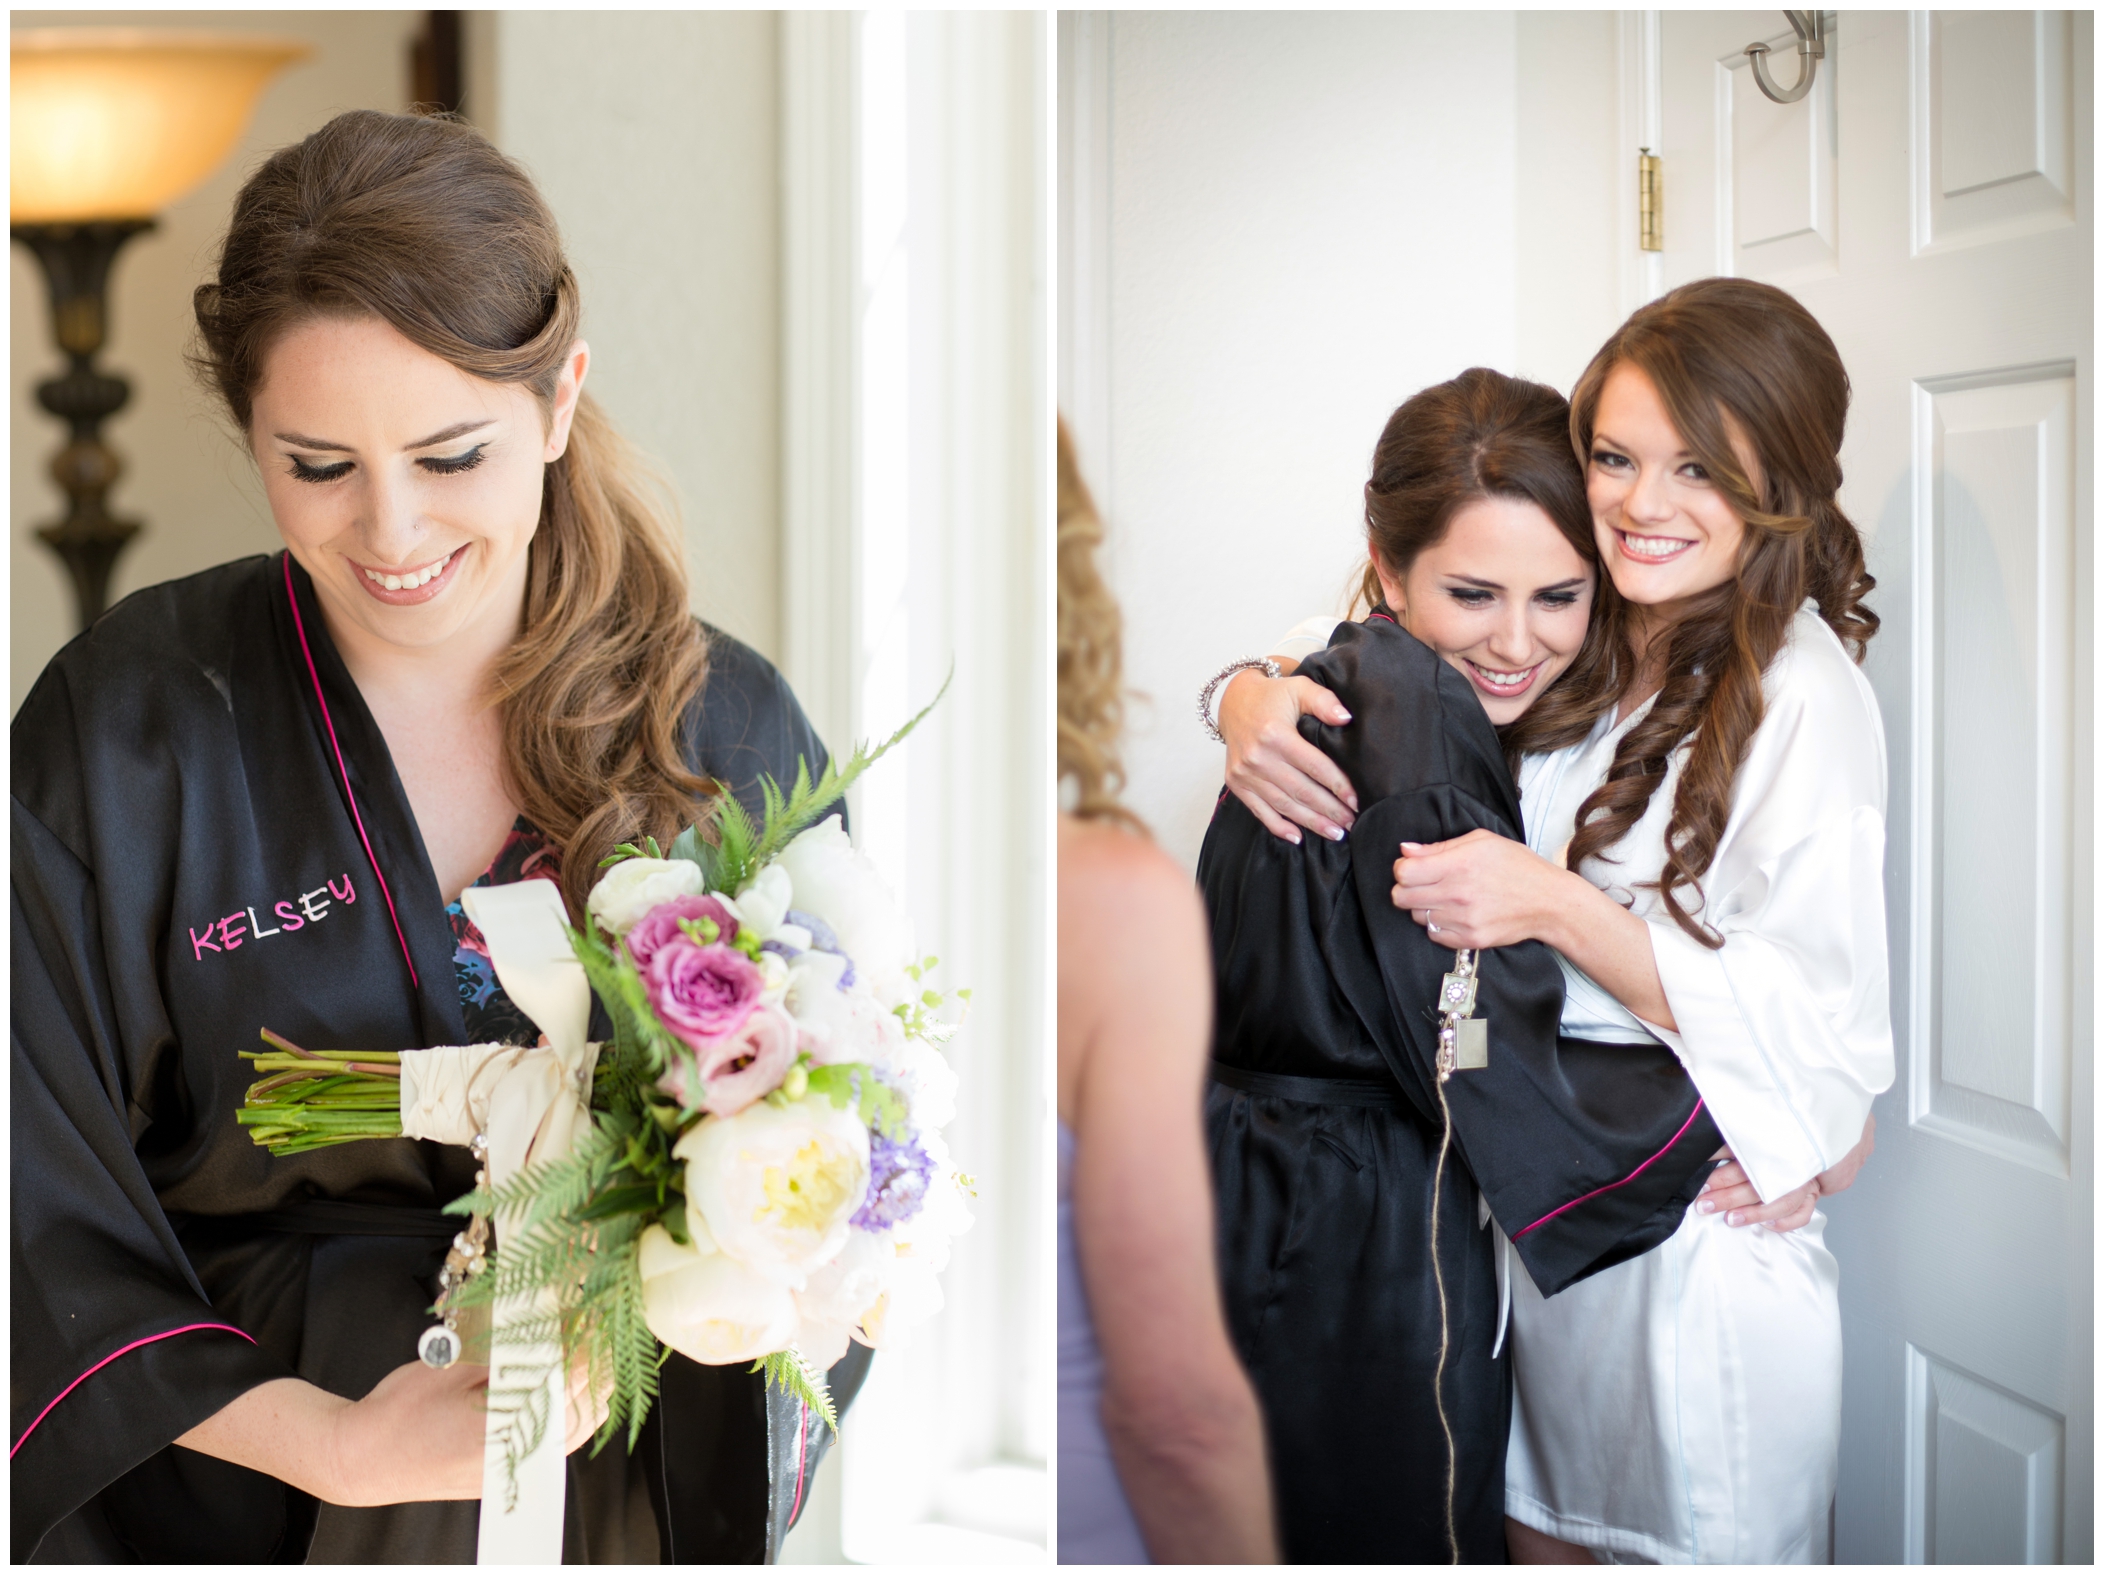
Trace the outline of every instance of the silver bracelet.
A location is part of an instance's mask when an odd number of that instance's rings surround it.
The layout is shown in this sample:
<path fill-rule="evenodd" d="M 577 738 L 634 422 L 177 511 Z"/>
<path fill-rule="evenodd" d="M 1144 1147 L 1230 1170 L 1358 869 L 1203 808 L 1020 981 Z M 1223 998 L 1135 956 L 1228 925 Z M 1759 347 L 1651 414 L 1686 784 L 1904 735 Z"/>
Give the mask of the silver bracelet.
<path fill-rule="evenodd" d="M 1268 678 L 1276 679 L 1281 675 L 1277 661 L 1268 657 L 1239 659 L 1222 668 L 1203 688 L 1198 699 L 1198 715 L 1208 735 L 1216 742 L 1225 743 L 1212 712 L 1212 701 L 1217 690 L 1234 675 L 1245 670 L 1262 670 Z"/>

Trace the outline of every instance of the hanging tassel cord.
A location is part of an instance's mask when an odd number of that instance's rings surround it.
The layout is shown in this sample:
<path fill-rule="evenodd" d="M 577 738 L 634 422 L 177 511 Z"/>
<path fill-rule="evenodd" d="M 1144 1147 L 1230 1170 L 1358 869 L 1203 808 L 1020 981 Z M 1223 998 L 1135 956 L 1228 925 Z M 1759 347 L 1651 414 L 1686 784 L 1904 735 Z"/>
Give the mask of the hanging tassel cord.
<path fill-rule="evenodd" d="M 1434 1379 L 1435 1406 L 1445 1444 L 1447 1461 L 1444 1502 L 1446 1532 L 1452 1564 L 1460 1564 L 1456 1505 L 1458 1461 L 1453 1429 L 1444 1401 L 1444 1375 L 1451 1349 L 1451 1321 L 1439 1247 L 1440 1204 L 1445 1167 L 1453 1136 L 1452 1114 L 1445 1090 L 1447 1079 L 1459 1066 L 1459 1024 L 1473 1012 L 1475 996 L 1476 951 L 1464 947 L 1455 954 L 1454 970 L 1442 982 L 1438 1013 L 1437 1051 L 1435 1057 L 1435 1086 L 1442 1116 L 1442 1132 L 1434 1174 L 1429 1235 L 1440 1321 L 1440 1341 Z"/>
<path fill-rule="evenodd" d="M 1445 1523 L 1451 1563 L 1460 1564 L 1456 1523 L 1457 1452 L 1451 1425 L 1444 1403 L 1443 1377 L 1450 1346 L 1449 1312 L 1439 1249 L 1439 1205 L 1445 1165 L 1452 1137 L 1452 1118 L 1445 1092 L 1446 1073 L 1443 1066 L 1435 1080 L 1442 1114 L 1443 1129 L 1434 1176 L 1431 1206 L 1430 1245 L 1440 1317 L 1440 1339 L 1434 1385 L 1435 1405 L 1445 1443 L 1447 1462 L 1445 1485 Z"/>

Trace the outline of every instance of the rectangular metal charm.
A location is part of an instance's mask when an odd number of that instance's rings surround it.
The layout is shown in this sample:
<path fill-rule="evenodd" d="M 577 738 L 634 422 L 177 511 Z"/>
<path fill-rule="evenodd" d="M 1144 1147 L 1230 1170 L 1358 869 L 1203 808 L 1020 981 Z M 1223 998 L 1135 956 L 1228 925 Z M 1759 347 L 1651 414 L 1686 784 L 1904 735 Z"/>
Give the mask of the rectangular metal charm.
<path fill-rule="evenodd" d="M 1456 972 L 1443 977 L 1436 1009 L 1440 1014 L 1455 1013 L 1465 1018 L 1473 1011 L 1478 981 L 1476 975 Z"/>
<path fill-rule="evenodd" d="M 1467 1018 L 1457 1023 L 1456 1070 L 1484 1069 L 1488 1064 L 1487 1019 Z"/>

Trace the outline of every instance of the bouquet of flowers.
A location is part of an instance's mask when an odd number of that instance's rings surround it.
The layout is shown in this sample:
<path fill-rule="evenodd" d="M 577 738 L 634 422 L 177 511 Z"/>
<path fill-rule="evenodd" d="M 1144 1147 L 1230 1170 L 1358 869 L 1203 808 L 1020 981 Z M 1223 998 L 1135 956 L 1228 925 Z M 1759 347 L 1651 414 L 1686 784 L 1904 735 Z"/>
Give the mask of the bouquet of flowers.
<path fill-rule="evenodd" d="M 436 1312 L 447 1317 L 489 1303 L 535 1309 L 498 1330 L 502 1340 L 558 1347 L 566 1364 L 582 1358 L 610 1407 L 595 1448 L 625 1427 L 632 1448 L 654 1396 L 664 1346 L 711 1365 L 750 1362 L 836 1425 L 823 1374 L 854 1339 L 881 1350 L 937 1311 L 951 1239 L 969 1225 L 970 1180 L 954 1168 L 940 1132 L 954 1114 L 956 1077 L 940 1049 L 960 1024 L 970 991 L 934 989 L 892 893 L 828 811 L 858 775 L 916 727 L 926 710 L 884 744 L 811 781 L 803 763 L 789 792 L 766 780 L 760 825 L 724 793 L 710 822 L 687 829 L 669 847 L 624 845 L 605 865 L 569 942 L 613 1024 L 591 1067 L 589 1117 L 565 1151 L 451 1203 L 474 1223 L 458 1240 Z M 442 1052 L 309 1052 L 265 1031 L 271 1050 L 245 1053 L 267 1077 L 252 1086 L 239 1117 L 259 1144 L 281 1153 L 402 1132 L 403 1060 Z M 531 1453 L 549 1419 L 525 1406 L 509 1449 Z M 499 1251 L 487 1259 L 482 1246 L 490 1215 L 500 1222 Z"/>

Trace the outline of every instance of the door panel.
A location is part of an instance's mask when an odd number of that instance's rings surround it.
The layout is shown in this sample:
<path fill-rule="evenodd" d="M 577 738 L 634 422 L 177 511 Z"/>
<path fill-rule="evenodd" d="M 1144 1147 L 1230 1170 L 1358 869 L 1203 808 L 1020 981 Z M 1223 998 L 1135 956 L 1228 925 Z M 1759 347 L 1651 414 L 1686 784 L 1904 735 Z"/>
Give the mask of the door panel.
<path fill-rule="evenodd" d="M 1910 1528 L 1905 1558 L 1911 1563 L 2006 1564 L 2060 1562 L 2065 1420 L 1909 1345 L 1909 1490 L 1924 1512 Z"/>
<path fill-rule="evenodd" d="M 1836 266 L 1837 175 L 1838 155 L 1834 126 L 1835 72 L 1823 63 L 1809 95 L 1795 103 L 1781 106 L 1766 98 L 1754 81 L 1742 45 L 1715 64 L 1720 134 L 1715 164 L 1721 211 L 1731 215 L 1732 233 L 1722 250 L 1732 259 L 1732 273 L 1779 283 L 1831 274 Z M 1772 46 L 1771 63 L 1793 60 L 1794 33 L 1787 29 L 1762 41 Z M 1771 74 L 1792 82 L 1790 63 L 1771 65 Z"/>
<path fill-rule="evenodd" d="M 1926 951 L 1915 971 L 1917 1037 L 1909 1108 L 1915 1125 L 2058 1176 L 2066 1176 L 2069 1061 L 2070 836 L 2073 636 L 2072 423 L 2074 384 L 2071 366 L 2024 380 L 1917 387 L 1917 494 L 1930 499 L 1926 531 L 1916 533 L 1918 639 L 1932 647 L 1916 676 L 1929 752 L 1916 789 L 1933 830 L 1915 849 L 1917 880 L 1925 887 Z"/>
<path fill-rule="evenodd" d="M 1883 709 L 1891 771 L 1886 872 L 1898 1081 L 1879 1102 L 1878 1152 L 1853 1190 L 1829 1202 L 1828 1240 L 1841 1264 L 1846 1373 L 1835 1557 L 1841 1561 L 2086 1562 L 2092 1553 L 2092 887 L 2093 419 L 2090 15 L 2055 12 L 1838 13 L 1813 93 L 1789 107 L 1765 100 L 1742 61 L 1747 43 L 1775 45 L 1774 75 L 1795 80 L 1776 12 L 1661 12 L 1658 57 L 1666 286 L 1721 272 L 1762 279 L 1793 291 L 1835 337 L 1854 386 L 1840 500 L 1866 536 L 1882 625 L 1865 665 Z"/>
<path fill-rule="evenodd" d="M 2065 11 L 1925 12 L 1916 21 L 1910 65 L 1916 120 L 1914 141 L 1918 215 L 1916 250 L 1985 242 L 2075 223 L 2072 189 L 2074 108 L 2070 93 L 2071 18 Z"/>

